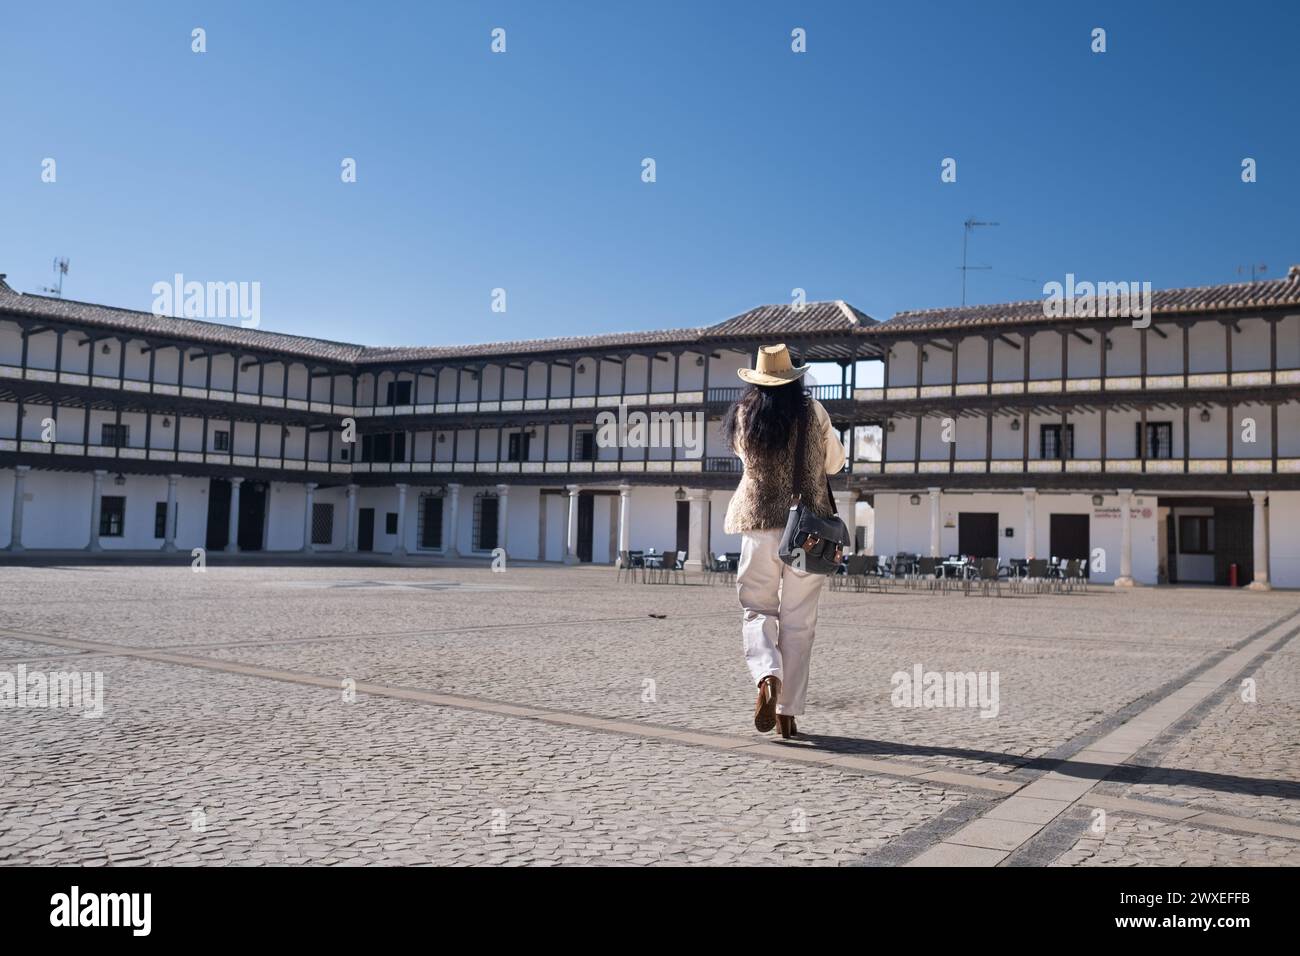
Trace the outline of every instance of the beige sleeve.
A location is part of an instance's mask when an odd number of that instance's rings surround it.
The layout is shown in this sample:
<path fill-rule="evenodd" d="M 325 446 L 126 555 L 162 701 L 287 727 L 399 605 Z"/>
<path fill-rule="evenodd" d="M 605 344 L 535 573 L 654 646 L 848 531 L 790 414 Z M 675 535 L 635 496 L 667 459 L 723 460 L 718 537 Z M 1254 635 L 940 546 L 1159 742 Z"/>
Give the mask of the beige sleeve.
<path fill-rule="evenodd" d="M 846 460 L 844 447 L 836 430 L 833 426 L 829 415 L 820 402 L 813 400 L 814 411 L 825 437 L 825 468 L 827 475 L 838 474 L 842 469 Z"/>

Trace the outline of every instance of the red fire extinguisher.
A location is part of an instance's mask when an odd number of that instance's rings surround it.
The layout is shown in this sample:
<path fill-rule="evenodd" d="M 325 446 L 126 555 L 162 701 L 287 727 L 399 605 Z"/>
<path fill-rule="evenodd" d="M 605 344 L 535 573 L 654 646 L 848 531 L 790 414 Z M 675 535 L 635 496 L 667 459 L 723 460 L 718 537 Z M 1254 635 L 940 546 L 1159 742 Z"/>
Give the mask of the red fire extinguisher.
<path fill-rule="evenodd" d="M 1229 586 L 1236 588 L 1238 585 L 1238 565 L 1235 563 L 1231 563 L 1228 570 L 1229 582 Z"/>

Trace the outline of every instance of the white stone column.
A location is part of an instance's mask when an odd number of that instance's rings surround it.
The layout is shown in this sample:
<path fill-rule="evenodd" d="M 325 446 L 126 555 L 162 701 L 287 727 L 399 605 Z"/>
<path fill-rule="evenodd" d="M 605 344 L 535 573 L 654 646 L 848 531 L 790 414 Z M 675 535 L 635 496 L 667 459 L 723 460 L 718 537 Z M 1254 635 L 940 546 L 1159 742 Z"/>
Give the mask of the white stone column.
<path fill-rule="evenodd" d="M 497 545 L 508 557 L 508 500 L 509 486 L 505 484 L 496 485 L 498 495 L 498 524 Z"/>
<path fill-rule="evenodd" d="M 347 552 L 357 552 L 357 510 L 359 485 L 350 483 L 347 487 L 347 516 L 345 546 Z"/>
<path fill-rule="evenodd" d="M 447 542 L 444 548 L 444 556 L 454 558 L 459 557 L 458 544 L 458 530 L 459 496 L 461 485 L 457 483 L 449 483 L 446 487 L 450 495 L 447 536 Z"/>
<path fill-rule="evenodd" d="M 939 557 L 941 540 L 940 535 L 940 527 L 941 523 L 940 516 L 940 488 L 928 488 L 930 504 L 930 544 L 929 549 L 931 557 Z"/>
<path fill-rule="evenodd" d="M 305 553 L 310 553 L 314 551 L 314 545 L 312 539 L 312 532 L 314 501 L 314 492 L 318 483 L 308 482 L 305 486 L 305 501 L 303 531 L 303 543 L 301 551 Z"/>
<path fill-rule="evenodd" d="M 1032 488 L 1023 488 L 1024 520 L 1023 534 L 1025 539 L 1024 545 L 1026 561 L 1036 559 L 1036 490 Z"/>
<path fill-rule="evenodd" d="M 239 552 L 238 537 L 238 528 L 241 485 L 244 480 L 242 477 L 231 478 L 231 492 L 228 528 L 228 542 L 225 550 L 230 553 L 235 553 Z"/>
<path fill-rule="evenodd" d="M 22 539 L 24 504 L 25 500 L 25 482 L 27 474 L 30 470 L 30 465 L 16 465 L 15 470 L 11 527 L 11 541 L 8 549 L 13 552 L 20 552 L 24 550 Z"/>
<path fill-rule="evenodd" d="M 706 489 L 692 489 L 688 495 L 689 507 L 688 558 L 685 565 L 685 569 L 703 571 L 706 562 L 710 535 L 709 530 L 708 505 L 711 493 Z"/>
<path fill-rule="evenodd" d="M 577 539 L 578 535 L 577 527 L 578 523 L 578 501 L 580 489 L 580 485 L 567 485 L 568 497 L 568 513 L 567 522 L 566 545 L 564 560 L 564 564 L 578 564 L 579 560 L 577 551 L 578 543 Z"/>
<path fill-rule="evenodd" d="M 1132 587 L 1136 585 L 1132 575 L 1132 539 L 1131 512 L 1133 504 L 1132 499 L 1133 493 L 1132 489 L 1119 489 L 1119 499 L 1121 511 L 1121 534 L 1120 575 L 1114 582 L 1115 587 Z"/>
<path fill-rule="evenodd" d="M 630 551 L 630 497 L 632 489 L 629 484 L 619 484 L 620 499 L 618 548 L 619 552 Z"/>
<path fill-rule="evenodd" d="M 103 480 L 107 473 L 105 470 L 95 470 L 93 473 L 91 519 L 90 535 L 87 550 L 91 552 L 98 552 L 102 550 L 100 542 L 99 529 L 101 516 Z"/>
<path fill-rule="evenodd" d="M 1250 491 L 1253 502 L 1253 539 L 1254 569 L 1253 580 L 1248 586 L 1248 590 L 1261 591 L 1271 590 L 1269 570 L 1268 515 L 1266 508 L 1269 493 L 1262 491 Z"/>
<path fill-rule="evenodd" d="M 404 483 L 398 483 L 396 487 L 398 496 L 397 507 L 397 523 L 396 534 L 397 540 L 392 554 L 397 557 L 405 557 L 408 553 L 406 546 L 405 528 L 406 500 L 408 485 Z"/>
<path fill-rule="evenodd" d="M 176 532 L 176 507 L 177 485 L 180 475 L 171 474 L 166 477 L 168 482 L 164 534 L 164 542 L 162 548 L 163 552 L 176 552 L 175 540 Z"/>
<path fill-rule="evenodd" d="M 856 551 L 856 505 L 858 498 L 858 492 L 854 490 L 844 490 L 833 493 L 838 514 L 848 528 L 850 542 L 844 553 L 852 553 Z"/>

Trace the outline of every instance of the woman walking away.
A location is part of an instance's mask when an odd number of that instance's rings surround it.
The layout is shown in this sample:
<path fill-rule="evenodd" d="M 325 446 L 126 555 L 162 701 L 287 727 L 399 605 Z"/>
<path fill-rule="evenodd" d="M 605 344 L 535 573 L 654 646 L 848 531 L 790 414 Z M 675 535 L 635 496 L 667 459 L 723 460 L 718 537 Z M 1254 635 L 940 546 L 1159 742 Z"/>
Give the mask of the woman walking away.
<path fill-rule="evenodd" d="M 809 666 L 823 576 L 788 566 L 778 555 L 797 480 L 806 504 L 821 518 L 833 514 L 825 476 L 840 472 L 845 460 L 843 447 L 824 408 L 804 390 L 801 380 L 808 366 L 793 367 L 786 345 L 760 347 L 756 369 L 739 369 L 738 374 L 748 385 L 724 420 L 724 434 L 743 465 L 743 476 L 726 512 L 725 532 L 743 534 L 737 577 L 738 598 L 743 610 L 742 630 L 746 663 L 758 689 L 753 725 L 763 734 L 778 725 L 783 738 L 797 736 L 795 717 L 803 713 L 809 674 Z M 804 429 L 803 460 L 795 461 L 800 429 Z"/>

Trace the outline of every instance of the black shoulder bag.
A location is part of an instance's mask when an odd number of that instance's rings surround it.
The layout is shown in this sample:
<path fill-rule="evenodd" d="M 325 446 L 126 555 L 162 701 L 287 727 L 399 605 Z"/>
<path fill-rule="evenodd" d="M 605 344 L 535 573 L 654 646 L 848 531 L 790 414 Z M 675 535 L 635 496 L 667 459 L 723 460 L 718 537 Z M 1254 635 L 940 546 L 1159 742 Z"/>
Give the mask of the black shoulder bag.
<path fill-rule="evenodd" d="M 850 539 L 846 524 L 838 515 L 828 475 L 826 479 L 827 492 L 833 514 L 830 518 L 822 518 L 816 515 L 811 504 L 804 501 L 801 487 L 805 465 L 806 437 L 810 416 L 815 420 L 815 413 L 809 405 L 800 423 L 796 445 L 793 472 L 793 496 L 779 550 L 779 557 L 785 564 L 810 573 L 829 575 L 836 573 Z"/>

